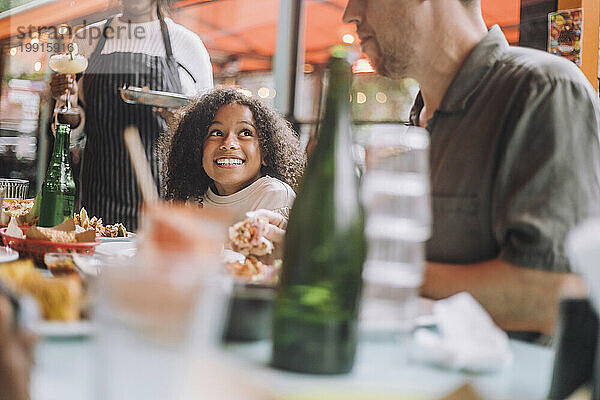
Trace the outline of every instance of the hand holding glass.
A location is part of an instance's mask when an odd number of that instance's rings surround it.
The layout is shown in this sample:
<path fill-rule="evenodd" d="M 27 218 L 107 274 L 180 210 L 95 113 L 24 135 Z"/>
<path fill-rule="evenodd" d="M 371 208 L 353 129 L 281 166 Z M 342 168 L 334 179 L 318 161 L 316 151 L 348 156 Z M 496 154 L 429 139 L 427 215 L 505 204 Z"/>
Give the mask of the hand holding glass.
<path fill-rule="evenodd" d="M 51 56 L 49 62 L 50 68 L 54 71 L 61 74 L 76 74 L 85 71 L 88 65 L 88 60 L 82 55 L 70 53 L 58 53 Z M 74 111 L 71 106 L 70 97 L 70 88 L 68 87 L 66 91 L 66 105 L 62 106 L 59 108 L 55 109 L 55 113 L 66 114 L 78 113 L 78 111 Z"/>

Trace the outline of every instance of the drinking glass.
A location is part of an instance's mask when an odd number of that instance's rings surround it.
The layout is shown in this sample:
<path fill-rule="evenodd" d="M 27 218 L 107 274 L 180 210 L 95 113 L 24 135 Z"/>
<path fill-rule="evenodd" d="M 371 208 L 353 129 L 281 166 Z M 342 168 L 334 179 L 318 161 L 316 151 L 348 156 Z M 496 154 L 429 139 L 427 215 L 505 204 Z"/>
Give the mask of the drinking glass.
<path fill-rule="evenodd" d="M 418 311 L 418 289 L 422 281 L 424 265 L 425 241 L 430 237 L 431 215 L 429 180 L 429 135 L 425 129 L 400 125 L 377 125 L 370 128 L 366 146 L 366 168 L 362 183 L 362 196 L 366 214 L 366 235 L 368 243 L 368 251 L 363 273 L 364 284 L 361 317 L 362 327 L 398 332 L 409 332 L 413 327 Z"/>
<path fill-rule="evenodd" d="M 98 355 L 99 359 L 98 384 L 98 399 L 183 399 L 190 367 L 199 356 L 208 357 L 217 344 L 221 331 L 227 295 L 227 280 L 214 269 L 217 260 L 208 258 L 202 261 L 175 254 L 162 254 L 159 262 L 168 262 L 167 266 L 159 264 L 158 260 L 151 260 L 140 257 L 114 257 L 105 259 L 96 285 L 97 293 L 97 303 L 95 315 L 98 325 Z"/>
<path fill-rule="evenodd" d="M 70 53 L 58 53 L 54 54 L 50 57 L 49 64 L 50 68 L 54 71 L 61 74 L 72 75 L 75 80 L 75 75 L 86 70 L 88 63 L 87 59 L 82 55 Z M 72 122 L 75 118 L 79 118 L 80 110 L 76 107 L 71 107 L 70 96 L 70 89 L 67 87 L 66 94 L 66 104 L 62 106 L 58 107 L 54 110 L 55 116 L 55 122 L 66 123 Z"/>

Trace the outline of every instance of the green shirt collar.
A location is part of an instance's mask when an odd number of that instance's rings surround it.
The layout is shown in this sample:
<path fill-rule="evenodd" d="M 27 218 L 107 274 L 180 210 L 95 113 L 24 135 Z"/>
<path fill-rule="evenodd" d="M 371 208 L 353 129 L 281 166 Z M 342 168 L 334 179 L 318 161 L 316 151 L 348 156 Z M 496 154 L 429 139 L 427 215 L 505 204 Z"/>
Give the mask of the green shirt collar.
<path fill-rule="evenodd" d="M 456 75 L 443 98 L 438 111 L 450 113 L 459 112 L 466 109 L 469 101 L 484 80 L 486 76 L 492 69 L 499 57 L 509 46 L 503 33 L 497 24 L 489 29 L 488 34 L 475 47 L 467 57 L 463 64 Z M 415 102 L 413 110 L 411 112 L 411 121 L 415 124 L 423 106 L 421 94 L 420 92 Z"/>
<path fill-rule="evenodd" d="M 455 112 L 465 110 L 470 99 L 477 90 L 483 81 L 485 77 L 492 69 L 499 57 L 509 46 L 502 31 L 498 25 L 494 25 L 489 30 L 488 34 L 475 47 L 467 57 L 448 89 L 438 110 L 446 112 Z"/>

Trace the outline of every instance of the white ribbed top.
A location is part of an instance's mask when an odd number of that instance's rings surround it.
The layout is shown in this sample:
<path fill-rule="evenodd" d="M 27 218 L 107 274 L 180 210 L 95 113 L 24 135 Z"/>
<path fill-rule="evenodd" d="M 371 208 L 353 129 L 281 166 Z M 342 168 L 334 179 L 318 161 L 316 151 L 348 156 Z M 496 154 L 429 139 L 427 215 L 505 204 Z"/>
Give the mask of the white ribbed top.
<path fill-rule="evenodd" d="M 213 85 L 212 67 L 210 61 L 209 55 L 201 39 L 194 33 L 181 25 L 177 24 L 169 18 L 165 18 L 169 32 L 173 54 L 176 60 L 190 72 L 196 80 L 195 86 L 189 74 L 180 67 L 179 72 L 184 93 L 188 95 L 200 94 L 212 89 Z M 101 54 L 108 54 L 119 52 L 141 53 L 153 56 L 165 56 L 166 53 L 160 28 L 159 20 L 141 23 L 129 23 L 120 20 L 120 15 L 114 18 L 111 24 L 112 31 L 107 38 Z M 78 46 L 80 54 L 89 58 L 95 49 L 106 20 L 89 25 L 76 33 L 74 41 Z"/>
<path fill-rule="evenodd" d="M 225 196 L 218 195 L 209 188 L 206 193 L 203 200 L 204 207 L 230 211 L 232 215 L 232 222 L 244 220 L 246 212 L 261 209 L 265 209 L 278 212 L 287 218 L 296 196 L 292 188 L 286 183 L 278 179 L 268 176 L 263 176 L 250 185 L 233 194 Z"/>

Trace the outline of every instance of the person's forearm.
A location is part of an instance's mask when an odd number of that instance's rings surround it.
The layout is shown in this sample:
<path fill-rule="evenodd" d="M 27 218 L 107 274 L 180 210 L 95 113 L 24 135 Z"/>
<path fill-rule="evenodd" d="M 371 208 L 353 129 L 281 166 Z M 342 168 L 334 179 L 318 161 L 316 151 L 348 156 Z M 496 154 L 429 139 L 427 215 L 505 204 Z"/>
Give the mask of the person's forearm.
<path fill-rule="evenodd" d="M 553 332 L 558 312 L 558 303 L 562 297 L 582 297 L 586 295 L 585 286 L 580 278 L 573 274 L 548 272 L 518 267 L 497 259 L 470 265 L 456 265 L 427 262 L 421 292 L 423 296 L 438 299 L 447 297 L 462 291 L 467 291 L 477 299 L 500 327 L 506 330 L 517 330 L 536 331 L 548 334 Z"/>

